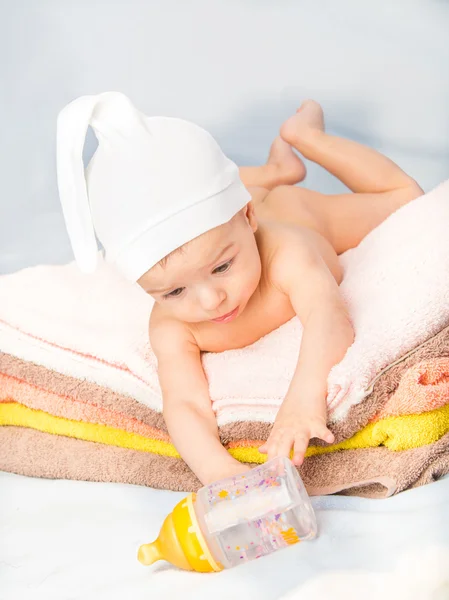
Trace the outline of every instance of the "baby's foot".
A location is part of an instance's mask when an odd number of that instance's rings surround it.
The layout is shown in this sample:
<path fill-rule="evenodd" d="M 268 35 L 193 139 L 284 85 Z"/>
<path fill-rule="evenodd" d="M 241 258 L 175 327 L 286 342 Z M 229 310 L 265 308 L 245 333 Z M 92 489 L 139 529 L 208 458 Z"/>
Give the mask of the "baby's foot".
<path fill-rule="evenodd" d="M 310 133 L 318 131 L 324 131 L 325 128 L 323 111 L 319 103 L 312 100 L 305 100 L 295 114 L 285 121 L 281 127 L 280 132 L 282 139 L 295 147 L 301 144 L 307 138 Z"/>
<path fill-rule="evenodd" d="M 304 163 L 294 152 L 291 146 L 278 135 L 272 144 L 267 162 L 268 165 L 272 165 L 275 169 L 276 173 L 276 185 L 291 185 L 300 182 L 305 178 L 306 170 Z"/>

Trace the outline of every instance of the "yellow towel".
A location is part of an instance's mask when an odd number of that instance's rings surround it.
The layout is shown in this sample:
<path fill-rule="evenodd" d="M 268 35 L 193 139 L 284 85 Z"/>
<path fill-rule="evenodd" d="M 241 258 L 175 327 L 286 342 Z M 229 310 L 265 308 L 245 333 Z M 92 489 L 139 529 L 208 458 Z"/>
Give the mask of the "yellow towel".
<path fill-rule="evenodd" d="M 54 416 L 39 410 L 32 409 L 15 402 L 0 403 L 0 426 L 22 426 L 53 434 L 66 436 L 89 441 L 179 458 L 179 455 L 171 443 L 153 439 L 104 425 L 76 421 Z M 347 449 L 357 449 L 375 447 L 383 445 L 393 451 L 400 451 L 425 446 L 436 441 L 449 431 L 449 404 L 441 408 L 425 413 L 395 417 L 389 417 L 368 425 L 351 438 L 340 443 L 327 447 L 312 446 L 307 449 L 307 456 Z M 263 463 L 267 457 L 259 453 L 257 446 L 247 447 L 233 447 L 228 451 L 239 461 L 251 463 Z"/>

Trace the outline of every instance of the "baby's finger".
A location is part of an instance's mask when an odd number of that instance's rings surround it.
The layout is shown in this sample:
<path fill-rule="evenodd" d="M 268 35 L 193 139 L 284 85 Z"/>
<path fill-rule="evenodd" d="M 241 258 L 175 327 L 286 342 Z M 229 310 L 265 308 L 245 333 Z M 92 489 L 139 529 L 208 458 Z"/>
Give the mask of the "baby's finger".
<path fill-rule="evenodd" d="M 270 446 L 268 449 L 268 453 L 267 460 L 271 460 L 277 457 L 282 456 L 288 456 L 293 442 L 280 433 L 276 433 L 271 441 Z"/>
<path fill-rule="evenodd" d="M 277 443 L 275 439 L 270 437 L 265 443 L 264 445 L 259 448 L 259 452 L 263 454 L 266 454 L 267 456 L 266 460 L 269 461 L 276 450 Z"/>
<path fill-rule="evenodd" d="M 317 437 L 328 443 L 332 443 L 335 441 L 335 437 L 331 431 L 330 431 L 327 427 L 323 426 L 316 429 L 318 430 L 314 433 L 313 437 Z"/>
<path fill-rule="evenodd" d="M 272 430 L 268 438 L 263 445 L 259 448 L 259 452 L 264 454 L 268 454 L 269 452 L 273 447 L 273 446 L 277 444 L 278 435 L 276 431 L 277 430 Z"/>
<path fill-rule="evenodd" d="M 300 466 L 303 462 L 304 458 L 309 442 L 308 436 L 300 435 L 295 437 L 294 451 L 293 462 L 296 466 Z"/>
<path fill-rule="evenodd" d="M 277 456 L 278 456 L 278 449 L 280 441 L 280 437 L 274 436 L 272 440 L 271 440 L 267 450 L 267 461 L 271 460 Z"/>
<path fill-rule="evenodd" d="M 294 439 L 292 434 L 288 434 L 283 436 L 279 441 L 277 445 L 277 452 L 276 456 L 280 456 L 289 458 L 291 453 L 292 448 L 294 443 Z"/>
<path fill-rule="evenodd" d="M 266 441 L 263 445 L 258 448 L 259 453 L 266 454 L 267 452 L 268 445 L 268 441 Z"/>

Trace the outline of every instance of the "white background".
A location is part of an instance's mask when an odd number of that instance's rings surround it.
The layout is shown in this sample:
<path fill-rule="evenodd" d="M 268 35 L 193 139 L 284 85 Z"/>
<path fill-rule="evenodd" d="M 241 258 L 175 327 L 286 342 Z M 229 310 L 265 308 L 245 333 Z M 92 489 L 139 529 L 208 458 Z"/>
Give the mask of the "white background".
<path fill-rule="evenodd" d="M 1 135 L 0 176 L 0 273 L 40 262 L 64 262 L 72 258 L 57 195 L 55 167 L 55 128 L 57 113 L 64 105 L 79 95 L 117 89 L 129 95 L 138 107 L 149 115 L 170 115 L 194 120 L 211 131 L 228 155 L 241 165 L 262 163 L 281 123 L 305 97 L 317 98 L 324 106 L 330 131 L 361 140 L 388 154 L 420 182 L 427 191 L 449 175 L 449 2 L 439 0 L 175 0 L 0 0 L 0 97 Z M 337 191 L 340 185 L 313 167 L 305 185 L 324 191 Z M 92 135 L 87 144 L 87 159 L 94 148 Z"/>

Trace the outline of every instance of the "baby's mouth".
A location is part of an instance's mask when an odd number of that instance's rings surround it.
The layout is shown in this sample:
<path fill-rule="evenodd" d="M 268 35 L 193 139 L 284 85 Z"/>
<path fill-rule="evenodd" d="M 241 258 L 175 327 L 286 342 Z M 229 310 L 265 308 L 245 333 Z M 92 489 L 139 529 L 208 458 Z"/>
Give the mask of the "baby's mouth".
<path fill-rule="evenodd" d="M 236 307 L 234 310 L 218 318 L 212 319 L 211 320 L 211 321 L 219 323 L 227 323 L 234 319 L 237 315 L 239 308 L 240 307 Z"/>

